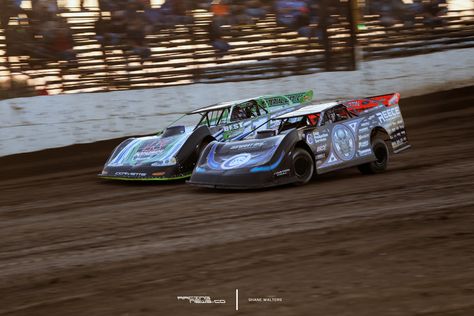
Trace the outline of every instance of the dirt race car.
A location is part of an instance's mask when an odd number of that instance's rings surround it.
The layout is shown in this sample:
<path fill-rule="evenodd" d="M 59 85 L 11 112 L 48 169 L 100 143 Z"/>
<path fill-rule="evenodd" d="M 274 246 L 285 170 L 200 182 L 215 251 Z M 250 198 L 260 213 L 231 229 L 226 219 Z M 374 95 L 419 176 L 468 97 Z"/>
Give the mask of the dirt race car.
<path fill-rule="evenodd" d="M 217 188 L 243 189 L 268 187 L 290 183 L 301 185 L 307 183 L 314 175 L 348 167 L 357 166 L 362 173 L 370 174 L 384 171 L 388 164 L 390 153 L 398 153 L 409 148 L 405 127 L 398 103 L 400 98 L 398 93 L 330 103 L 308 105 L 274 118 L 278 123 L 278 129 L 258 130 L 254 136 L 250 136 L 240 141 L 222 142 L 213 142 L 204 151 L 193 173 L 189 183 L 197 186 Z"/>
<path fill-rule="evenodd" d="M 269 128 L 272 124 L 269 119 L 293 110 L 312 99 L 314 92 L 310 90 L 304 92 L 278 96 L 264 96 L 237 101 L 221 103 L 196 110 L 187 114 L 157 135 L 135 138 L 129 138 L 117 146 L 106 163 L 102 171 L 98 176 L 105 179 L 122 180 L 162 181 L 189 178 L 200 154 L 209 143 L 215 140 L 224 141 L 239 139 L 256 132 L 260 128 Z"/>

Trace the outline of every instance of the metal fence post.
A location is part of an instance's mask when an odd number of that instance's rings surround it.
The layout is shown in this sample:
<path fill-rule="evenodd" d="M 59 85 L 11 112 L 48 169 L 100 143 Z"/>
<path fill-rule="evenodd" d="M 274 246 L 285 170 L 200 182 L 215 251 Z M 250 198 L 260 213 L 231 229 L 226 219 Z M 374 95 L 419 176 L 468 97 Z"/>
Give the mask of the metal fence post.
<path fill-rule="evenodd" d="M 350 26 L 350 44 L 351 53 L 350 66 L 351 70 L 357 70 L 358 61 L 357 54 L 358 56 L 357 39 L 357 34 L 360 14 L 359 16 L 359 8 L 357 0 L 349 0 L 348 4 L 349 6 L 348 14 L 348 18 Z"/>
<path fill-rule="evenodd" d="M 320 8 L 320 24 L 322 35 L 322 41 L 324 49 L 325 63 L 325 71 L 331 71 L 333 67 L 332 66 L 332 56 L 331 47 L 328 29 L 328 12 L 329 12 L 328 8 L 329 0 L 322 0 Z"/>

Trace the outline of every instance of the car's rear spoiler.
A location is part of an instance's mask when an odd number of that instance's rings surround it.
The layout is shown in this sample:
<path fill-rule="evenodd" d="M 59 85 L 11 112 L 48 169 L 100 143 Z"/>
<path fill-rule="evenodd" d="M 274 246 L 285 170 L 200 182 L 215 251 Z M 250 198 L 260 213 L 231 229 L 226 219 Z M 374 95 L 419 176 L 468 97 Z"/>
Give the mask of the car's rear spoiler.
<path fill-rule="evenodd" d="M 382 95 L 367 97 L 368 98 L 357 99 L 351 100 L 344 102 L 349 110 L 357 112 L 361 112 L 370 108 L 377 106 L 381 103 L 387 107 L 393 106 L 398 104 L 400 99 L 400 93 L 391 93 L 389 94 Z"/>
<path fill-rule="evenodd" d="M 264 96 L 263 98 L 268 105 L 270 107 L 274 106 L 291 105 L 297 105 L 305 103 L 311 101 L 313 98 L 314 94 L 313 90 L 309 90 L 307 91 L 277 96 Z"/>

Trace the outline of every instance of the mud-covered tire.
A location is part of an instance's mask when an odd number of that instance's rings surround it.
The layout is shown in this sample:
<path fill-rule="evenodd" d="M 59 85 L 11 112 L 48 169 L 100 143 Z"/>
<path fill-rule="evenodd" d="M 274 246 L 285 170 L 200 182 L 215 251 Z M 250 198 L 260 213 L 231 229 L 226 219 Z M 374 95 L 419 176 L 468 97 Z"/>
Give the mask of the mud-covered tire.
<path fill-rule="evenodd" d="M 312 179 L 314 172 L 314 163 L 312 158 L 309 152 L 301 148 L 295 148 L 293 155 L 293 168 L 295 175 L 296 180 L 295 185 L 304 185 Z"/>
<path fill-rule="evenodd" d="M 386 170 L 389 160 L 390 152 L 388 147 L 385 141 L 380 138 L 376 138 L 372 144 L 372 148 L 376 157 L 375 161 L 358 166 L 359 171 L 364 174 L 375 174 L 383 172 Z"/>

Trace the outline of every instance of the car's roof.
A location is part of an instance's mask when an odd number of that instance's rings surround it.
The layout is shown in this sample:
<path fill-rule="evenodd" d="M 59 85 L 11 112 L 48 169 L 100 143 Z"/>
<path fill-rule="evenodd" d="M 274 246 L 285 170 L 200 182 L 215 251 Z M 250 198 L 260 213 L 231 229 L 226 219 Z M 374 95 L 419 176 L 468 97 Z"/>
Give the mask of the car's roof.
<path fill-rule="evenodd" d="M 224 102 L 219 103 L 201 108 L 192 111 L 187 113 L 188 114 L 193 114 L 202 113 L 215 110 L 219 110 L 232 107 L 232 106 L 247 103 L 245 102 L 255 101 L 263 99 L 267 100 L 273 98 L 283 98 L 287 99 L 290 103 L 293 102 L 289 99 L 288 95 L 262 95 L 256 97 Z"/>
<path fill-rule="evenodd" d="M 190 112 L 187 114 L 193 114 L 206 112 L 214 110 L 218 110 L 227 108 L 231 107 L 234 103 L 235 102 L 222 102 L 224 103 L 220 103 L 209 106 L 204 107 Z"/>
<path fill-rule="evenodd" d="M 303 107 L 299 109 L 276 117 L 276 119 L 283 119 L 297 117 L 312 114 L 318 113 L 338 105 L 342 103 L 338 102 L 329 102 L 327 103 L 311 104 Z"/>

